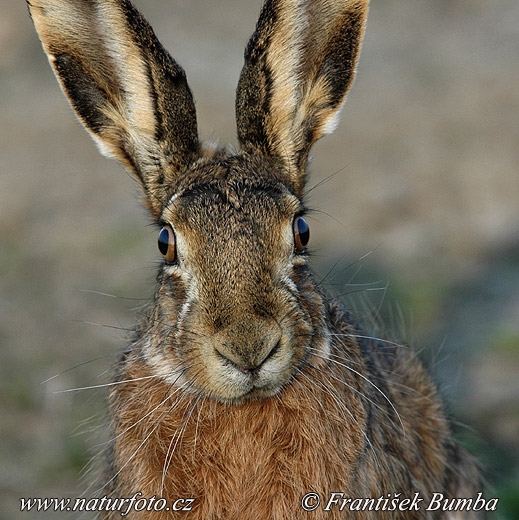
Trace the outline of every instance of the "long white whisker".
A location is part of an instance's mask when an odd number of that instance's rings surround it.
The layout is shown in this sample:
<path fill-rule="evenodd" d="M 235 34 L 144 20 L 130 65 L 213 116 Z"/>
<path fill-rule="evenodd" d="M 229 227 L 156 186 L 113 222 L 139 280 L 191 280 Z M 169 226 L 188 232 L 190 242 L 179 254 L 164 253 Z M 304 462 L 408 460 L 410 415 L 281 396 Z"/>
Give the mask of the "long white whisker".
<path fill-rule="evenodd" d="M 173 405 L 158 419 L 154 425 L 151 430 L 137 448 L 132 454 L 121 468 L 97 491 L 99 492 L 114 480 L 133 459 L 144 445 L 157 429 L 163 421 L 168 414 L 173 410 L 182 399 L 184 395 L 181 395 Z M 192 386 L 192 383 L 189 385 Z"/>
<path fill-rule="evenodd" d="M 177 446 L 185 431 L 190 418 L 194 410 L 201 398 L 203 394 L 199 394 L 190 408 L 187 416 L 184 422 L 185 411 L 182 416 L 181 421 L 179 425 L 175 431 L 169 444 L 164 463 L 161 485 L 160 491 L 161 495 L 164 488 L 165 478 L 173 457 L 175 451 Z M 174 439 L 176 438 L 175 444 L 171 450 Z M 179 433 L 178 431 L 181 425 L 183 425 Z"/>
<path fill-rule="evenodd" d="M 362 366 L 364 365 L 361 362 L 355 361 L 345 356 L 340 356 L 336 354 L 330 353 L 327 355 L 335 358 L 351 363 L 355 365 Z M 318 349 L 314 347 L 307 347 L 312 351 L 318 353 L 322 353 L 322 350 Z"/>
<path fill-rule="evenodd" d="M 58 377 L 59 377 L 64 374 L 71 371 L 83 366 L 94 362 L 99 360 L 104 359 L 111 357 L 112 357 L 112 354 L 106 354 L 108 355 L 101 356 L 82 363 L 78 364 L 59 373 L 52 376 L 45 380 L 40 383 L 40 385 L 43 385 Z"/>
<path fill-rule="evenodd" d="M 314 366 L 310 364 L 308 366 L 319 372 L 326 377 L 330 377 L 336 381 L 344 385 L 351 390 L 359 395 L 364 399 L 365 399 L 369 402 L 375 407 L 388 416 L 388 412 L 381 406 L 365 395 L 360 391 L 345 381 L 337 377 L 330 373 L 326 374 L 318 367 Z"/>
<path fill-rule="evenodd" d="M 149 416 L 154 412 L 178 392 L 184 389 L 187 385 L 187 383 L 183 383 L 185 384 L 179 386 L 162 401 L 155 407 L 149 412 L 129 427 L 124 430 L 108 441 L 98 444 L 98 446 L 103 446 L 103 445 L 111 443 L 132 429 Z M 170 388 L 173 386 L 171 384 Z"/>
<path fill-rule="evenodd" d="M 404 425 L 400 415 L 392 402 L 386 394 L 376 385 L 365 376 L 359 372 L 350 367 L 343 363 L 335 361 L 335 363 L 351 371 L 359 376 L 363 379 L 369 384 L 373 386 L 386 400 L 389 404 L 397 416 L 401 425 L 403 432 L 404 436 L 406 436 L 405 426 Z M 320 355 L 316 353 L 315 356 L 328 361 L 328 358 L 324 356 Z"/>
<path fill-rule="evenodd" d="M 193 453 L 193 457 L 192 459 L 194 465 L 195 463 L 195 456 L 196 452 L 197 440 L 198 431 L 199 423 L 203 406 L 206 400 L 206 396 L 204 395 L 199 407 L 195 429 L 194 442 Z"/>
<path fill-rule="evenodd" d="M 338 360 L 344 361 L 356 365 L 363 366 L 362 363 L 354 361 L 347 357 L 338 355 L 333 353 L 328 353 L 329 358 L 328 361 L 338 364 Z M 401 390 L 407 393 L 412 393 L 416 394 L 417 390 L 407 385 L 402 384 L 392 379 L 391 384 L 393 386 L 398 386 Z M 381 375 L 373 378 L 383 381 L 387 381 L 387 379 Z M 321 353 L 321 350 L 311 347 L 308 348 L 314 352 Z"/>
<path fill-rule="evenodd" d="M 355 334 L 347 333 L 331 333 L 328 335 L 336 337 L 348 337 L 362 339 L 366 339 L 388 344 L 393 346 L 405 348 L 410 348 L 405 345 L 392 341 L 372 336 L 367 336 Z"/>
<path fill-rule="evenodd" d="M 158 374 L 154 374 L 156 375 L 145 376 L 137 378 L 106 383 L 102 384 L 74 388 L 61 390 L 53 392 L 54 393 L 63 393 L 100 388 L 113 386 L 132 382 L 150 379 L 155 378 L 160 378 L 164 376 Z M 167 376 L 174 375 L 180 371 L 175 371 L 168 374 Z"/>
<path fill-rule="evenodd" d="M 371 448 L 377 464 L 380 465 L 375 449 L 371 441 L 364 430 L 360 426 L 358 421 L 344 403 L 340 399 L 337 395 L 322 383 L 317 377 L 313 376 L 314 381 L 321 386 L 322 389 L 331 396 L 334 401 L 343 409 L 346 411 L 346 412 L 359 428 L 364 438 Z M 311 379 L 301 370 L 297 369 L 300 374 L 311 383 L 312 383 Z"/>

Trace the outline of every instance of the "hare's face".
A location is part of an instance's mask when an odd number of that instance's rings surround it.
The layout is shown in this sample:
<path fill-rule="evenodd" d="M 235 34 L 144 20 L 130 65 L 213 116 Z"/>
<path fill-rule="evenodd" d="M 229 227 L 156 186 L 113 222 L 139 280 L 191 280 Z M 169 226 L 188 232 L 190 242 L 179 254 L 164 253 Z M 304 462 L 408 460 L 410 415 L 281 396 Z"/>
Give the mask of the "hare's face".
<path fill-rule="evenodd" d="M 323 305 L 294 237 L 294 220 L 301 214 L 307 159 L 313 143 L 333 130 L 354 77 L 368 8 L 368 0 L 325 0 L 314 2 L 266 1 L 247 49 L 236 95 L 236 117 L 239 154 L 208 157 L 198 137 L 195 103 L 182 68 L 165 50 L 146 21 L 128 0 L 30 0 L 30 12 L 50 62 L 77 115 L 106 155 L 118 158 L 141 184 L 146 204 L 155 220 L 166 226 L 160 242 L 169 264 L 160 269 L 159 286 L 151 316 L 136 340 L 146 343 L 145 354 L 154 374 L 212 397 L 234 402 L 273 395 L 288 383 L 309 357 L 326 358 L 327 334 Z"/>
<path fill-rule="evenodd" d="M 171 245 L 175 250 L 163 267 L 160 280 L 156 328 L 153 337 L 161 337 L 161 342 L 150 341 L 150 362 L 166 371 L 168 380 L 189 381 L 193 389 L 218 399 L 236 401 L 273 395 L 289 382 L 299 367 L 305 363 L 315 348 L 323 355 L 326 348 L 326 327 L 319 317 L 323 315 L 321 298 L 315 289 L 308 271 L 306 255 L 298 249 L 293 225 L 304 209 L 300 201 L 257 160 L 253 164 L 243 155 L 215 163 L 205 163 L 188 173 L 162 214 L 162 222 L 169 231 Z"/>

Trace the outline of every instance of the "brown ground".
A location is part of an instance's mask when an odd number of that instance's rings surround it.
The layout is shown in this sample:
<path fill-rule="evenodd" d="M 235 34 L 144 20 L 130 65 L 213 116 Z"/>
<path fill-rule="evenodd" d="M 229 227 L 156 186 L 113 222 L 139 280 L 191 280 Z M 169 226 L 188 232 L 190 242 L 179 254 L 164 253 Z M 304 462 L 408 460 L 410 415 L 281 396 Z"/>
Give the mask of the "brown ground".
<path fill-rule="evenodd" d="M 342 171 L 311 193 L 310 202 L 317 210 L 311 222 L 317 269 L 321 272 L 345 255 L 327 281 L 338 283 L 382 282 L 364 289 L 389 286 L 382 310 L 386 331 L 404 328 L 407 339 L 427 350 L 455 415 L 479 433 L 460 432 L 468 447 L 483 454 L 491 470 L 489 477 L 502 497 L 501 518 L 512 518 L 519 479 L 519 384 L 519 3 L 509 0 L 373 0 L 358 75 L 337 131 L 314 148 L 311 185 Z M 106 382 L 113 357 L 123 343 L 124 332 L 108 327 L 128 327 L 140 302 L 85 292 L 96 291 L 131 298 L 149 297 L 157 258 L 155 233 L 137 202 L 137 187 L 116 163 L 102 158 L 71 112 L 47 64 L 22 0 L 3 5 L 0 20 L 0 371 L 0 519 L 17 516 L 20 496 L 76 496 L 86 487 L 78 481 L 78 472 L 87 459 L 87 450 L 102 434 L 87 432 L 100 421 L 90 416 L 104 413 L 105 390 L 56 394 L 63 389 Z M 252 31 L 261 0 L 192 1 L 136 0 L 167 48 L 185 68 L 195 95 L 202 137 L 234 142 L 233 99 L 245 42 Z M 372 309 L 381 304 L 383 291 L 361 292 L 355 300 L 360 307 L 370 294 Z M 357 291 L 359 287 L 332 286 L 339 293 Z M 370 256 L 347 270 L 348 264 L 374 249 Z M 34 513 L 24 513 L 23 518 L 40 518 Z"/>

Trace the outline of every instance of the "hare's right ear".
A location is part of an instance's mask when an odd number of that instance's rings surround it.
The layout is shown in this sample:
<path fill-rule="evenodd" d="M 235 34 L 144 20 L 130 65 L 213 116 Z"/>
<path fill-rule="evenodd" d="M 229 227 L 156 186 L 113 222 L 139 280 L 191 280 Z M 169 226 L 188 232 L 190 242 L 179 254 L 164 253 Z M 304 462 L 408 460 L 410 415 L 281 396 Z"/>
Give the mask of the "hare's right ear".
<path fill-rule="evenodd" d="M 284 171 L 288 182 L 296 195 L 301 196 L 304 188 L 304 175 L 309 151 L 315 141 L 335 128 L 340 110 L 353 80 L 360 49 L 368 8 L 368 0 L 266 0 L 254 33 L 246 48 L 244 65 L 237 90 L 236 111 L 239 141 L 242 148 L 251 148 L 267 156 L 269 160 Z"/>
<path fill-rule="evenodd" d="M 145 201 L 156 219 L 169 198 L 167 186 L 178 174 L 198 157 L 199 151 L 195 106 L 183 69 L 172 59 L 159 42 L 150 26 L 128 0 L 27 0 L 31 15 L 45 51 L 63 89 L 81 121 L 94 138 L 105 155 L 118 158 L 140 181 L 144 189 Z"/>

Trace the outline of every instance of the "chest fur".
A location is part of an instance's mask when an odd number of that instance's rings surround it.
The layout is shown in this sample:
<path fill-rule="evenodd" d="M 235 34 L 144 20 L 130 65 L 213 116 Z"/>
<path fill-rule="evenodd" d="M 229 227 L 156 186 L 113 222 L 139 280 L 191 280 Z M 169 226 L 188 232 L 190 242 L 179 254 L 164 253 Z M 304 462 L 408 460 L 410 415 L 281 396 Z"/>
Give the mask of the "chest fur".
<path fill-rule="evenodd" d="M 117 474 L 117 491 L 120 496 L 130 496 L 139 491 L 145 496 L 163 497 L 170 503 L 179 498 L 193 498 L 194 502 L 190 518 L 294 518 L 294 510 L 299 510 L 302 496 L 309 491 L 325 492 L 350 489 L 364 446 L 362 431 L 365 421 L 364 410 L 354 398 L 346 399 L 318 389 L 296 388 L 297 384 L 291 385 L 278 397 L 236 406 L 183 394 L 165 384 L 148 380 L 119 386 L 111 396 L 112 408 L 118 408 L 114 422 L 115 440 L 114 468 Z"/>

